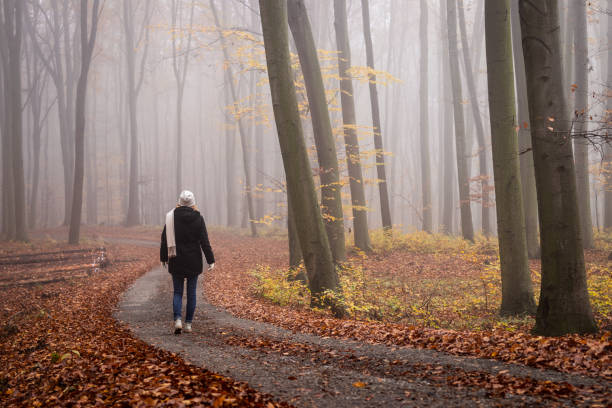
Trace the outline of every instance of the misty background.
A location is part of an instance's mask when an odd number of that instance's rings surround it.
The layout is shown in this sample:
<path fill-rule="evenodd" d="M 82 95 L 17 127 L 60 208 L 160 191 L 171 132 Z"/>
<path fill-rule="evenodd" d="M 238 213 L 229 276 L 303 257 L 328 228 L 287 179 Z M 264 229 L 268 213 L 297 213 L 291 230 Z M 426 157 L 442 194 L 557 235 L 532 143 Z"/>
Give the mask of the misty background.
<path fill-rule="evenodd" d="M 86 224 L 124 225 L 161 225 L 166 212 L 175 205 L 180 190 L 193 190 L 198 205 L 209 225 L 247 228 L 249 223 L 286 228 L 287 210 L 283 168 L 271 104 L 258 4 L 256 0 L 139 0 L 126 1 L 102 0 L 99 25 L 89 75 L 85 114 L 85 175 L 82 222 Z M 448 64 L 446 15 L 439 0 L 370 0 L 370 18 L 381 115 L 381 122 L 393 225 L 407 232 L 423 228 L 422 176 L 422 155 L 429 155 L 433 231 L 444 230 L 444 200 L 451 200 L 450 233 L 460 232 L 459 205 L 454 146 L 452 96 Z M 21 94 L 23 109 L 23 156 L 28 228 L 47 228 L 69 223 L 74 173 L 74 104 L 81 59 L 78 0 L 29 0 L 23 2 L 21 65 Z M 484 0 L 459 0 L 459 36 L 465 36 L 466 42 L 459 41 L 460 64 L 474 230 L 495 233 L 495 205 L 488 110 L 484 28 Z M 382 228 L 361 5 L 360 0 L 347 0 L 347 5 L 357 126 L 361 154 L 370 228 Z M 333 1 L 306 0 L 326 87 L 339 162 L 342 170 L 345 229 L 352 227 L 341 113 L 334 25 Z M 605 117 L 606 104 L 601 102 L 608 91 L 609 20 L 606 1 L 591 1 L 587 7 L 590 116 Z M 602 179 L 596 175 L 603 156 L 596 148 L 589 148 L 591 211 L 594 228 L 602 228 Z M 298 96 L 314 174 L 318 168 L 306 95 L 297 58 L 294 54 Z M 561 35 L 565 58 L 572 53 L 570 0 L 560 1 Z M 424 82 L 428 84 L 427 152 L 421 150 L 419 86 Z M 10 176 L 6 165 L 2 166 L 2 206 L 7 206 Z M 419 23 L 424 6 L 428 16 L 426 47 L 421 47 Z M 566 64 L 566 87 L 570 104 L 574 98 L 572 64 Z M 11 156 L 6 130 L 3 126 L 2 159 L 5 165 Z M 424 52 L 429 58 L 426 78 L 419 72 L 419 62 Z M 246 199 L 248 190 L 253 194 L 254 206 L 250 215 Z M 2 217 L 2 232 L 7 236 L 11 218 Z M 476 115 L 481 119 L 484 142 L 479 141 Z M 1 70 L 3 88 L 10 80 L 6 70 Z M 488 158 L 483 168 L 478 157 L 484 153 Z M 211 4 L 215 5 L 219 23 L 215 21 Z M 469 80 L 473 80 L 475 95 L 471 95 Z"/>

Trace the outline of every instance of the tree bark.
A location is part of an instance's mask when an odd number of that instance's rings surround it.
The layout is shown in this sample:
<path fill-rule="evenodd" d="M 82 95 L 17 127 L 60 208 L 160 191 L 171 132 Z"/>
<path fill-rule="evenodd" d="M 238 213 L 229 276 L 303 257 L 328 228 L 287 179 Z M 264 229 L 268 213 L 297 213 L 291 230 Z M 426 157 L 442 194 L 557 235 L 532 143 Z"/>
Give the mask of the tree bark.
<path fill-rule="evenodd" d="M 532 259 L 540 257 L 540 246 L 539 242 L 537 198 L 533 157 L 531 142 L 531 132 L 529 122 L 529 110 L 527 96 L 527 90 L 523 52 L 521 37 L 521 31 L 518 7 L 518 0 L 511 0 L 511 25 L 517 100 L 518 108 L 517 113 L 518 123 L 520 166 L 522 191 L 528 256 Z"/>
<path fill-rule="evenodd" d="M 491 230 L 490 219 L 488 171 L 488 163 L 484 128 L 482 118 L 478 106 L 477 92 L 469 49 L 465 24 L 464 8 L 462 5 L 458 10 L 461 37 L 462 51 L 465 69 L 467 87 L 476 131 L 476 135 L 478 143 L 478 150 L 481 193 L 482 225 L 482 231 L 485 236 L 490 236 L 492 232 Z"/>
<path fill-rule="evenodd" d="M 489 104 L 494 176 L 497 212 L 497 221 L 502 283 L 502 299 L 500 313 L 506 315 L 534 314 L 536 309 L 527 255 L 527 249 L 518 152 L 518 141 L 515 118 L 514 78 L 510 24 L 510 0 L 501 0 L 485 2 L 485 30 Z"/>
<path fill-rule="evenodd" d="M 577 136 L 574 140 L 574 150 L 576 173 L 576 183 L 582 235 L 584 248 L 593 248 L 593 231 L 591 214 L 589 172 L 588 149 L 589 143 L 583 135 L 588 129 L 588 60 L 586 0 L 572 0 L 574 23 L 574 67 L 575 79 L 573 83 L 577 85 L 574 92 L 575 98 L 574 114 L 569 116 L 574 120 L 574 132 Z"/>
<path fill-rule="evenodd" d="M 291 68 L 287 31 L 287 4 L 285 0 L 260 0 L 260 11 L 274 114 L 285 171 L 289 200 L 293 211 L 308 278 L 308 283 L 315 303 L 325 290 L 335 290 L 338 284 L 338 279 L 320 211 L 302 130 Z"/>
<path fill-rule="evenodd" d="M 335 143 L 327 103 L 324 85 L 316 49 L 308 16 L 303 0 L 288 0 L 288 7 L 289 26 L 292 32 L 297 50 L 304 79 L 312 121 L 313 131 L 318 160 L 321 186 L 321 207 L 332 255 L 335 262 L 342 262 L 346 260 L 344 225 L 338 162 Z"/>
<path fill-rule="evenodd" d="M 470 241 L 474 241 L 474 236 L 469 189 L 469 181 L 465 137 L 465 129 L 462 104 L 461 79 L 460 81 L 457 42 L 457 10 L 456 0 L 447 0 L 447 23 L 449 32 L 448 41 L 449 63 L 453 97 L 453 105 L 455 128 L 455 137 L 459 192 L 462 234 L 464 238 Z"/>
<path fill-rule="evenodd" d="M 534 332 L 538 334 L 557 336 L 569 333 L 584 333 L 597 331 L 588 296 L 576 191 L 576 182 L 570 133 L 570 129 L 566 122 L 567 109 L 562 86 L 563 78 L 559 37 L 558 5 L 556 0 L 541 0 L 536 3 L 526 0 L 520 0 L 519 5 L 526 73 L 540 223 L 542 254 L 542 282 Z"/>
<path fill-rule="evenodd" d="M 338 59 L 344 136 L 352 207 L 355 246 L 364 251 L 371 251 L 371 246 L 368 228 L 366 204 L 359 146 L 356 130 L 356 119 L 353 86 L 349 71 L 351 64 L 351 60 L 346 9 L 346 0 L 334 0 L 334 21 Z"/>
<path fill-rule="evenodd" d="M 378 94 L 376 82 L 376 76 L 372 71 L 369 74 L 369 84 L 374 140 L 374 144 L 376 152 L 376 164 L 381 210 L 381 215 L 383 228 L 387 231 L 391 231 L 392 227 L 392 223 L 387 182 L 383 143 Z M 369 12 L 369 4 L 368 0 L 362 0 L 362 14 L 367 63 L 368 67 L 373 71 L 374 69 L 374 61 Z M 430 181 L 423 181 L 423 204 L 424 222 L 423 229 L 431 233 L 431 212 Z M 428 145 L 424 147 L 421 146 L 423 161 L 426 161 L 427 170 L 429 167 L 429 158 Z M 426 149 L 427 154 L 423 154 L 423 149 Z M 425 136 L 425 144 L 428 140 Z M 429 177 L 429 170 L 426 175 Z"/>
<path fill-rule="evenodd" d="M 93 51 L 95 44 L 99 16 L 98 12 L 99 6 L 99 0 L 94 0 L 92 8 L 91 27 L 91 31 L 89 34 L 87 28 L 88 0 L 81 0 L 80 6 L 81 40 L 81 71 L 77 87 L 75 121 L 75 161 L 72 211 L 69 232 L 69 244 L 79 244 L 83 193 L 84 167 L 85 127 L 85 107 L 88 75 Z"/>

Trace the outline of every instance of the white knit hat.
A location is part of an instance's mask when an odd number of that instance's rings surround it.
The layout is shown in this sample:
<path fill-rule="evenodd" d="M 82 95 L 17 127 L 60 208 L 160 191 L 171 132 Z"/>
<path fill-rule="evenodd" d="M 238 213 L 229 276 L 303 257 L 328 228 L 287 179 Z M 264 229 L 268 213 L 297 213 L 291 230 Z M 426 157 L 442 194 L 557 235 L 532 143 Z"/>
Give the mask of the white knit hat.
<path fill-rule="evenodd" d="M 195 206 L 195 199 L 194 195 L 191 191 L 185 190 L 183 191 L 182 191 L 179 197 L 179 202 L 178 202 L 180 206 L 187 206 L 191 207 Z"/>

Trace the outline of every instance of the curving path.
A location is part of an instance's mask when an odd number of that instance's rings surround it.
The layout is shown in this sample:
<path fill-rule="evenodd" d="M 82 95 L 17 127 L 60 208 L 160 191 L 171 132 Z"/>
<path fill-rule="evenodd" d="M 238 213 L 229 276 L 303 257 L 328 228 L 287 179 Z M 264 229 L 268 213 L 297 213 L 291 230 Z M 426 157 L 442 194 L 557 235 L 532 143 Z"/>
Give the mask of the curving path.
<path fill-rule="evenodd" d="M 129 325 L 135 336 L 153 345 L 179 354 L 187 361 L 236 380 L 247 382 L 253 388 L 300 407 L 363 407 L 430 406 L 434 407 L 473 406 L 548 405 L 551 401 L 529 396 L 508 395 L 503 399 L 490 397 L 484 388 L 449 386 L 447 376 L 484 372 L 496 374 L 503 370 L 513 376 L 572 383 L 576 386 L 598 384 L 602 382 L 584 377 L 502 363 L 497 361 L 455 356 L 440 352 L 375 345 L 295 333 L 264 323 L 237 318 L 220 308 L 207 303 L 200 288 L 194 329 L 191 334 L 173 335 L 171 301 L 171 280 L 167 272 L 159 266 L 139 278 L 123 296 L 116 312 L 116 318 Z M 131 244 L 158 245 L 154 242 L 129 240 Z M 573 406 L 572 401 L 554 401 L 562 406 Z"/>

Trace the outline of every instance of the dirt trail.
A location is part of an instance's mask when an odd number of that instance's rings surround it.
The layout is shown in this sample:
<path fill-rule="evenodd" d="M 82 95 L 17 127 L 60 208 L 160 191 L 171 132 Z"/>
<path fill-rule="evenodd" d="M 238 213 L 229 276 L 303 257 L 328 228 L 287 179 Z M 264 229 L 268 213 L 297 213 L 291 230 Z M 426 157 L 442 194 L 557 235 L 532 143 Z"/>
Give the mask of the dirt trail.
<path fill-rule="evenodd" d="M 608 385 L 590 378 L 502 363 L 498 361 L 454 356 L 440 352 L 366 344 L 291 332 L 266 323 L 237 318 L 218 307 L 211 305 L 202 297 L 203 289 L 198 290 L 198 303 L 193 333 L 174 336 L 171 329 L 171 281 L 167 272 L 161 268 L 155 268 L 135 282 L 124 295 L 116 313 L 118 319 L 128 324 L 136 336 L 153 345 L 180 354 L 185 360 L 240 381 L 244 381 L 254 388 L 300 407 L 415 406 L 459 406 L 550 405 L 553 401 L 532 396 L 507 394 L 504 399 L 489 396 L 485 388 L 449 386 L 449 377 L 505 372 L 511 376 L 570 383 L 575 386 Z M 218 258 L 223 258 L 223 252 L 231 253 L 238 251 L 225 241 Z M 563 406 L 575 406 L 571 400 L 557 400 L 553 402 Z M 140 245 L 158 245 L 150 241 L 138 241 Z M 204 279 L 215 277 L 203 275 Z"/>

